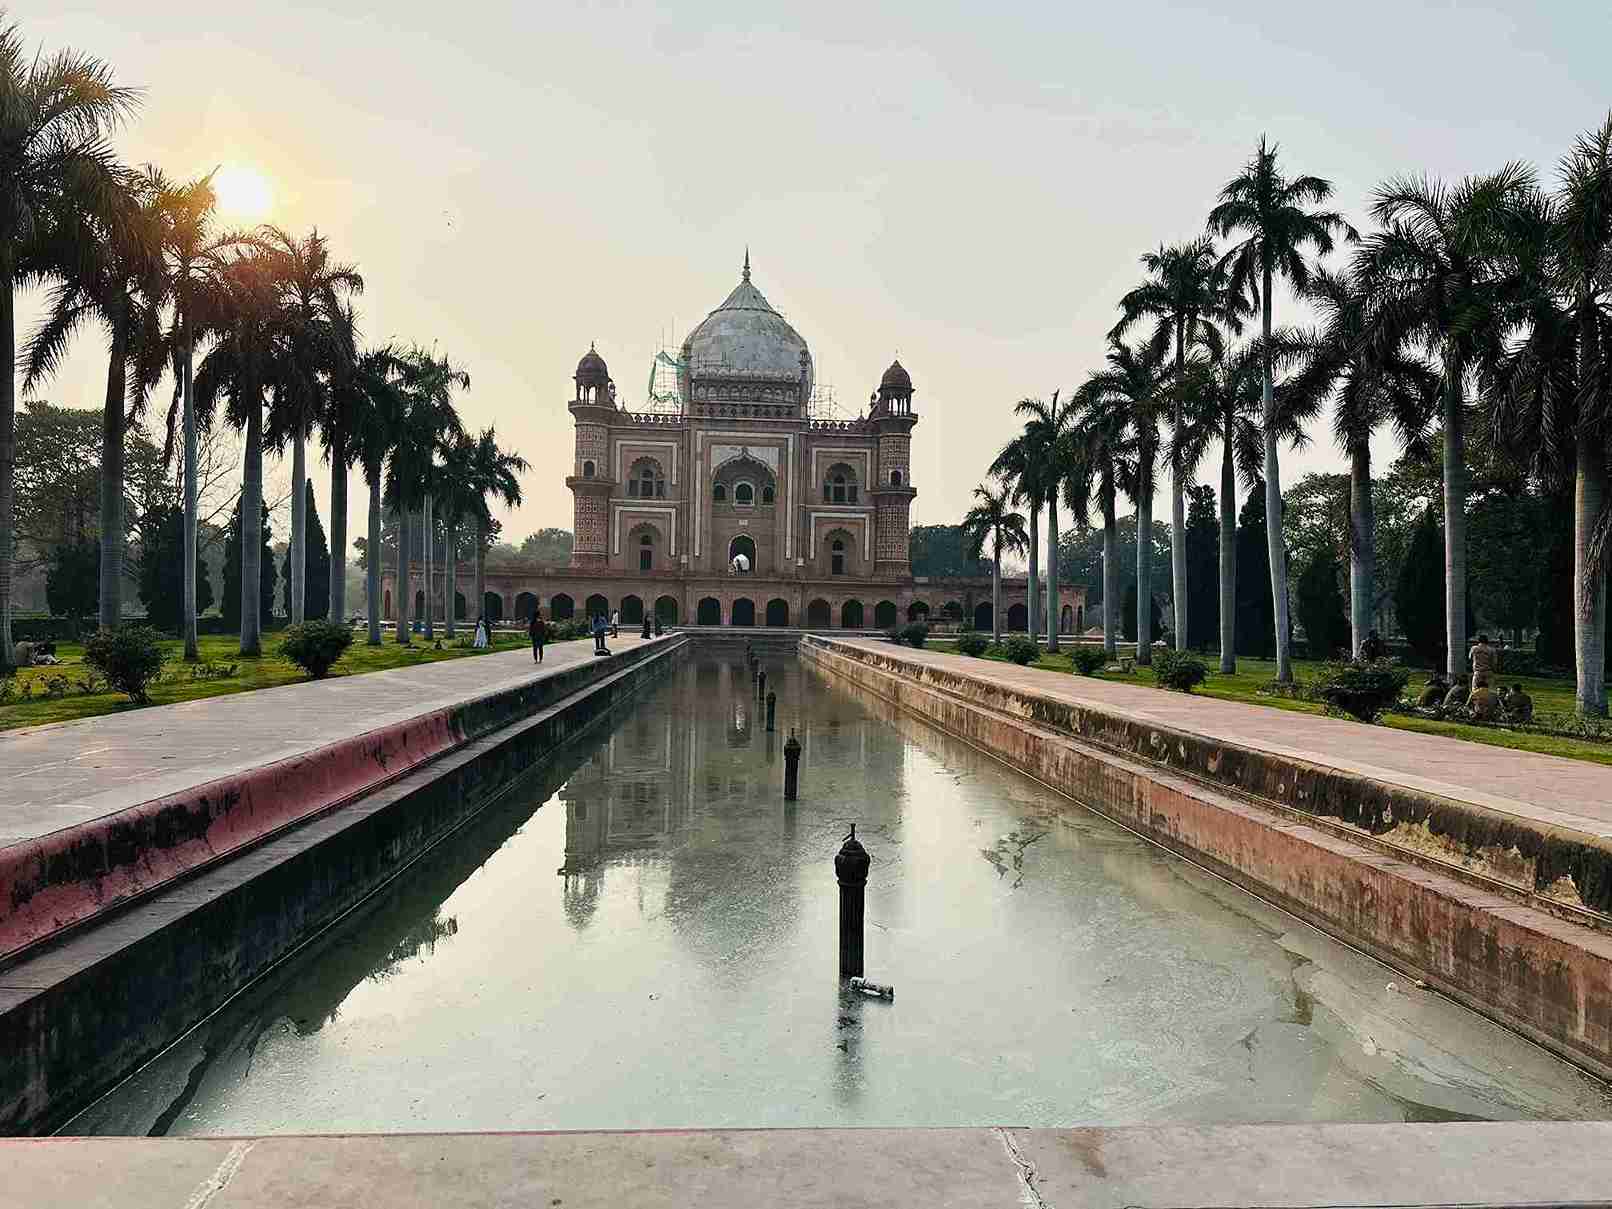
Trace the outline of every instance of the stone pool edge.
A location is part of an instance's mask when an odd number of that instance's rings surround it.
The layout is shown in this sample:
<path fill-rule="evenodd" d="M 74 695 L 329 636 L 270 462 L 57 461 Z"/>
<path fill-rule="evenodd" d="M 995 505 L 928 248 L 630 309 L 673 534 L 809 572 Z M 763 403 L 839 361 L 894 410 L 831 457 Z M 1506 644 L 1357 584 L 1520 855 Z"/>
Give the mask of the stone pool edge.
<path fill-rule="evenodd" d="M 371 896 L 569 742 L 688 658 L 690 639 L 677 636 L 604 663 L 567 694 L 527 700 L 527 714 L 503 702 L 502 725 L 456 744 L 451 750 L 339 805 L 309 814 L 254 846 L 169 884 L 21 956 L 0 973 L 0 1134 L 37 1133 L 55 1128 Z"/>
<path fill-rule="evenodd" d="M 1117 751 L 1056 727 L 1045 710 L 1046 699 L 958 671 L 936 676 L 932 669 L 831 639 L 808 636 L 800 644 L 801 659 L 832 679 L 843 679 L 1053 787 L 1074 801 L 1216 873 L 1536 1042 L 1602 1079 L 1612 1080 L 1612 936 L 1357 843 L 1326 829 L 1282 815 L 1254 798 L 1182 774 L 1167 763 Z M 1152 725 L 1146 728 L 1165 750 L 1206 740 Z M 1088 708 L 1087 726 L 1125 726 L 1129 720 Z M 1263 755 L 1274 769 L 1282 757 Z"/>

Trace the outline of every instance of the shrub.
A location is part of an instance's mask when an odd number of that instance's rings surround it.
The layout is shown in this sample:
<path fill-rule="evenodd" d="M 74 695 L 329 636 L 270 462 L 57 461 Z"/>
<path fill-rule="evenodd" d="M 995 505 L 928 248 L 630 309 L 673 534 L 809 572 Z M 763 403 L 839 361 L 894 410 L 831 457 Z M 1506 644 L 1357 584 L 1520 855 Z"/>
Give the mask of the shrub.
<path fill-rule="evenodd" d="M 158 677 L 166 656 L 160 644 L 160 636 L 156 630 L 144 625 L 125 624 L 114 628 L 103 628 L 85 642 L 84 661 L 104 678 L 112 688 L 127 695 L 138 704 L 149 703 L 148 688 Z"/>
<path fill-rule="evenodd" d="M 1320 674 L 1312 681 L 1310 690 L 1312 698 L 1325 703 L 1329 711 L 1343 713 L 1362 721 L 1371 722 L 1398 700 L 1408 681 L 1408 673 L 1404 668 L 1386 661 L 1333 661 L 1327 663 Z"/>
<path fill-rule="evenodd" d="M 904 641 L 904 634 L 901 626 L 892 626 L 885 631 L 885 639 L 896 644 L 902 644 Z"/>
<path fill-rule="evenodd" d="M 309 621 L 287 628 L 278 649 L 279 654 L 297 665 L 315 679 L 323 678 L 329 670 L 342 656 L 353 641 L 353 632 L 346 624 L 327 621 Z"/>
<path fill-rule="evenodd" d="M 923 622 L 912 622 L 899 631 L 899 639 L 915 649 L 923 649 L 929 634 L 929 626 Z"/>
<path fill-rule="evenodd" d="M 1076 644 L 1070 648 L 1070 658 L 1073 670 L 1079 674 L 1089 676 L 1096 674 L 1107 664 L 1108 656 L 1102 647 L 1083 644 Z"/>
<path fill-rule="evenodd" d="M 1203 661 L 1189 653 L 1176 651 L 1170 648 L 1153 650 L 1151 669 L 1156 682 L 1159 686 L 1189 693 L 1208 678 L 1208 670 Z"/>
<path fill-rule="evenodd" d="M 1025 666 L 1035 661 L 1038 657 L 1040 652 L 1036 643 L 1026 638 L 1018 637 L 1012 637 L 1002 644 L 1002 650 L 1008 660 L 1020 666 Z"/>
<path fill-rule="evenodd" d="M 973 631 L 961 633 L 957 640 L 957 648 L 960 653 L 971 656 L 978 657 L 983 655 L 989 646 L 989 641 L 985 636 Z"/>

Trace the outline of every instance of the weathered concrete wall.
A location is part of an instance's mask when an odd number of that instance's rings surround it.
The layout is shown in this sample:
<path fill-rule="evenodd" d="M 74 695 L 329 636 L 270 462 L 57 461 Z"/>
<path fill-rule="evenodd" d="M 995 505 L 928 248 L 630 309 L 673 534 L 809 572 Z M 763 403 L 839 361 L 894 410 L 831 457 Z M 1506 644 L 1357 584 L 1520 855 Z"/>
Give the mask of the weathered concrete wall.
<path fill-rule="evenodd" d="M 571 739 L 686 657 L 690 639 L 678 637 L 638 649 L 626 657 L 584 666 L 599 672 L 572 678 L 570 695 L 471 704 L 462 715 L 463 732 L 482 735 L 342 806 L 328 811 L 140 901 L 5 968 L 0 979 L 0 1134 L 47 1131 L 139 1065 L 368 896 Z"/>
<path fill-rule="evenodd" d="M 443 708 L 256 769 L 247 770 L 0 850 L 0 962 L 36 943 L 114 909 L 169 882 L 250 847 L 285 828 L 343 804 L 476 739 L 653 654 L 655 647 L 642 647 L 608 662 L 587 662 L 523 685 Z"/>
<path fill-rule="evenodd" d="M 1410 793 L 1347 777 L 1345 784 L 1293 760 L 1258 752 L 1229 751 L 1197 735 L 1172 734 L 1113 715 L 1051 702 L 966 673 L 938 670 L 808 635 L 799 648 L 803 659 L 837 682 L 852 685 L 929 721 L 1067 794 L 1076 801 L 1207 867 L 1535 1040 L 1603 1077 L 1612 1077 L 1612 937 L 1429 869 L 1421 868 L 1265 808 L 1256 799 L 1262 790 L 1324 810 L 1333 791 L 1359 802 L 1389 803 L 1398 811 Z"/>

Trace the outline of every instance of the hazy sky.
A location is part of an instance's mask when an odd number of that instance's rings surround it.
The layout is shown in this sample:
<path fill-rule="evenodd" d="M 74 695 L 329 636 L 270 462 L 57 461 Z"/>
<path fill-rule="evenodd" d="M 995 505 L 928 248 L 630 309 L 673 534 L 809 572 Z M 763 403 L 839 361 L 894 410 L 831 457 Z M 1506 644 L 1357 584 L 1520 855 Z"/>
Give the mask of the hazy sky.
<path fill-rule="evenodd" d="M 1612 7 L 1602 0 L 1495 3 L 1239 3 L 1220 16 L 1203 4 L 869 5 L 688 2 L 655 6 L 397 2 L 379 5 L 58 2 L 13 9 L 31 45 L 95 52 L 147 93 L 143 113 L 118 139 L 124 157 L 188 177 L 224 162 L 261 171 L 274 191 L 270 219 L 299 233 L 316 224 L 368 279 L 362 307 L 367 338 L 435 342 L 472 372 L 466 424 L 491 424 L 533 464 L 507 536 L 571 522 L 569 375 L 594 340 L 628 401 L 642 400 L 654 349 L 675 343 L 734 286 L 747 242 L 757 284 L 811 344 L 820 381 L 853 411 L 897 351 L 917 384 L 914 524 L 956 520 L 995 449 L 1013 432 L 1012 403 L 1074 386 L 1102 358 L 1105 330 L 1145 248 L 1197 234 L 1216 191 L 1268 132 L 1290 169 L 1326 175 L 1357 222 L 1372 187 L 1406 170 L 1455 176 L 1523 158 L 1548 169 L 1573 138 L 1608 111 Z M 87 336 L 43 396 L 71 406 L 99 406 L 105 373 L 102 339 Z M 1341 463 L 1322 431 L 1312 451 L 1286 459 L 1283 478 Z"/>

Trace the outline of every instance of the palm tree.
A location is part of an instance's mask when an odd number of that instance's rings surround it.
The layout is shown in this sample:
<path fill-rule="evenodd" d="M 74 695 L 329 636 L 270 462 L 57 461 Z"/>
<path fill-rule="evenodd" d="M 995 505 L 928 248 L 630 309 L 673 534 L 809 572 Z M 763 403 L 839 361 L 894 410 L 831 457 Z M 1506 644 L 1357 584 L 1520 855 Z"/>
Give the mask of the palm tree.
<path fill-rule="evenodd" d="M 1024 399 L 1016 406 L 1016 414 L 1027 417 L 1021 439 L 1034 452 L 1031 460 L 1048 513 L 1045 624 L 1048 652 L 1059 651 L 1059 632 L 1061 612 L 1058 582 L 1058 498 L 1066 477 L 1072 470 L 1068 429 L 1075 407 L 1072 399 L 1059 404 L 1060 391 L 1054 390 L 1050 402 L 1039 399 Z M 1032 639 L 1036 628 L 1032 619 Z"/>
<path fill-rule="evenodd" d="M 1114 339 L 1107 354 L 1107 368 L 1091 374 L 1082 388 L 1085 407 L 1104 424 L 1127 432 L 1134 450 L 1132 474 L 1118 484 L 1135 502 L 1137 514 L 1137 662 L 1145 665 L 1151 662 L 1152 581 L 1151 577 L 1152 511 L 1161 425 L 1169 414 L 1172 376 L 1164 350 L 1151 343 L 1134 348 Z"/>
<path fill-rule="evenodd" d="M 346 421 L 348 449 L 361 466 L 369 496 L 366 554 L 366 600 L 369 645 L 381 645 L 382 597 L 381 577 L 384 473 L 385 464 L 394 447 L 395 431 L 407 413 L 408 401 L 399 378 L 401 367 L 399 356 L 391 346 L 366 351 L 358 359 L 353 372 L 337 390 L 354 396 L 341 403 Z"/>
<path fill-rule="evenodd" d="M 1500 363 L 1509 319 L 1502 301 L 1508 289 L 1500 259 L 1509 225 L 1536 190 L 1531 170 L 1514 163 L 1489 176 L 1467 178 L 1453 188 L 1425 178 L 1399 178 L 1377 190 L 1371 213 L 1384 228 L 1370 236 L 1355 261 L 1361 286 L 1373 294 L 1372 341 L 1379 356 L 1399 347 L 1419 348 L 1438 362 L 1441 372 L 1447 671 L 1454 677 L 1465 667 L 1467 588 L 1465 428 L 1468 408 L 1466 386 L 1469 375 Z"/>
<path fill-rule="evenodd" d="M 445 633 L 450 639 L 456 635 L 457 549 L 462 522 L 472 519 L 485 502 L 478 483 L 476 462 L 477 442 L 461 431 L 453 435 L 444 445 L 437 500 L 441 507 L 445 533 Z"/>
<path fill-rule="evenodd" d="M 292 447 L 292 509 L 289 541 L 290 621 L 294 624 L 304 620 L 306 577 L 306 440 L 314 424 L 327 414 L 326 396 L 329 379 L 351 371 L 352 348 L 340 336 L 342 296 L 362 293 L 364 280 L 353 266 L 332 263 L 326 241 L 316 229 L 300 241 L 277 227 L 265 226 L 259 236 L 266 249 L 282 263 L 279 274 L 285 294 L 286 334 L 286 366 L 284 386 L 273 415 L 278 425 L 268 434 L 277 446 L 288 439 Z M 339 501 L 333 495 L 333 512 L 339 502 L 339 515 L 331 517 L 332 537 L 345 542 L 346 516 L 345 483 L 343 478 Z"/>
<path fill-rule="evenodd" d="M 472 514 L 476 525 L 474 589 L 478 617 L 483 610 L 485 599 L 485 557 L 492 520 L 487 504 L 489 496 L 500 499 L 507 507 L 518 507 L 522 501 L 522 493 L 518 477 L 529 469 L 528 461 L 516 454 L 499 448 L 493 427 L 482 432 L 476 443 L 474 459 L 474 481 L 479 491 L 478 504 Z"/>
<path fill-rule="evenodd" d="M 1266 514 L 1276 635 L 1277 682 L 1292 682 L 1286 554 L 1281 522 L 1282 509 L 1278 441 L 1281 426 L 1276 415 L 1271 350 L 1274 281 L 1280 276 L 1302 294 L 1312 273 L 1303 255 L 1308 248 L 1321 257 L 1333 250 L 1335 234 L 1357 242 L 1358 235 L 1338 212 L 1312 209 L 1332 196 L 1331 182 L 1315 176 L 1285 177 L 1278 165 L 1278 150 L 1262 137 L 1255 157 L 1223 189 L 1207 220 L 1210 231 L 1224 238 L 1240 232 L 1245 237 L 1227 251 L 1220 262 L 1229 272 L 1228 286 L 1233 295 L 1244 296 L 1260 310 L 1265 353 L 1262 377 Z"/>
<path fill-rule="evenodd" d="M 1147 316 L 1156 320 L 1151 341 L 1161 349 L 1174 348 L 1174 384 L 1171 417 L 1171 433 L 1179 433 L 1186 423 L 1184 394 L 1187 354 L 1199 345 L 1217 357 L 1223 348 L 1218 324 L 1238 333 L 1247 307 L 1243 295 L 1228 290 L 1225 270 L 1216 258 L 1213 240 L 1204 237 L 1181 244 L 1160 247 L 1140 258 L 1148 277 L 1120 299 L 1121 319 L 1108 334 L 1111 341 L 1120 340 L 1134 323 Z M 1176 650 L 1186 650 L 1187 627 L 1185 482 L 1189 472 L 1171 454 L 1171 554 L 1173 617 Z M 1172 441 L 1172 451 L 1182 442 Z"/>
<path fill-rule="evenodd" d="M 1025 430 L 1003 447 L 988 469 L 989 474 L 1002 480 L 1011 505 L 1028 505 L 1027 629 L 1032 640 L 1037 630 L 1039 570 L 1039 517 L 1046 499 L 1045 478 L 1050 447 L 1042 433 L 1031 431 L 1028 424 Z M 1028 399 L 1015 407 L 1016 415 Z"/>
<path fill-rule="evenodd" d="M 1321 328 L 1296 334 L 1303 365 L 1285 387 L 1293 399 L 1312 399 L 1316 408 L 1329 397 L 1333 400 L 1333 437 L 1350 458 L 1350 611 L 1352 647 L 1357 656 L 1370 628 L 1376 602 L 1374 527 L 1370 440 L 1380 426 L 1392 423 L 1404 445 L 1418 439 L 1437 400 L 1437 378 L 1421 359 L 1408 355 L 1401 346 L 1374 349 L 1366 339 L 1372 297 L 1352 274 L 1317 269 L 1304 293 L 1321 318 Z"/>
<path fill-rule="evenodd" d="M 1010 508 L 1010 497 L 1006 486 L 995 491 L 982 483 L 973 490 L 977 502 L 963 518 L 962 525 L 967 557 L 974 560 L 980 558 L 987 543 L 991 544 L 993 563 L 992 590 L 992 617 L 993 641 L 1000 641 L 1001 631 L 1000 588 L 1002 555 L 1004 551 L 1023 553 L 1028 541 L 1023 516 Z"/>
<path fill-rule="evenodd" d="M 1117 496 L 1134 479 L 1133 446 L 1127 441 L 1128 427 L 1112 410 L 1094 405 L 1090 383 L 1093 374 L 1075 395 L 1076 412 L 1065 435 L 1073 455 L 1063 482 L 1065 504 L 1078 524 L 1085 525 L 1094 493 L 1103 519 L 1103 570 L 1102 614 L 1105 653 L 1111 657 L 1117 655 L 1119 594 Z"/>
<path fill-rule="evenodd" d="M 228 421 L 246 435 L 240 512 L 241 524 L 242 594 L 240 652 L 243 656 L 260 656 L 263 619 L 260 615 L 264 418 L 265 393 L 272 389 L 278 397 L 285 387 L 284 337 L 287 325 L 282 303 L 282 284 L 276 276 L 284 261 L 261 251 L 234 253 L 221 261 L 215 274 L 204 281 L 193 297 L 191 333 L 214 341 L 194 377 L 198 423 L 208 423 L 219 396 L 228 397 Z"/>
<path fill-rule="evenodd" d="M 393 447 L 388 465 L 386 493 L 398 517 L 398 583 L 397 642 L 409 646 L 411 536 L 409 530 L 412 511 L 423 510 L 436 475 L 436 460 L 446 441 L 461 430 L 452 402 L 452 391 L 469 387 L 469 374 L 430 352 L 415 348 L 400 359 L 400 380 L 406 396 L 406 411 L 395 429 Z M 428 578 L 424 587 L 428 618 L 431 613 L 431 584 Z"/>
<path fill-rule="evenodd" d="M 364 355 L 358 352 L 359 333 L 356 310 L 349 300 L 337 300 L 329 322 L 335 353 L 328 371 L 329 378 L 324 396 L 325 410 L 320 420 L 322 443 L 331 468 L 329 537 L 331 557 L 328 618 L 339 622 L 346 617 L 347 516 L 348 471 L 361 454 L 356 432 L 371 407 L 369 391 L 378 385 L 362 376 L 360 370 Z"/>
<path fill-rule="evenodd" d="M 108 64 L 68 49 L 49 56 L 28 54 L 15 21 L 0 23 L 0 355 L 7 367 L 0 375 L 0 672 L 13 667 L 12 573 L 15 539 L 15 445 L 16 377 L 15 291 L 45 275 L 31 253 L 49 229 L 75 213 L 105 213 L 114 187 L 114 157 L 106 135 L 137 107 L 137 91 L 114 85 Z"/>
<path fill-rule="evenodd" d="M 161 375 L 167 357 L 159 315 L 166 291 L 162 278 L 161 250 L 172 191 L 158 171 L 149 167 L 142 173 L 119 172 L 107 214 L 65 214 L 39 253 L 54 276 L 43 318 L 24 349 L 24 388 L 29 390 L 56 371 L 74 336 L 87 322 L 99 323 L 108 338 L 108 372 L 103 407 L 100 500 L 99 624 L 107 628 L 121 624 L 125 526 L 125 440 L 127 426 L 137 417 Z"/>

